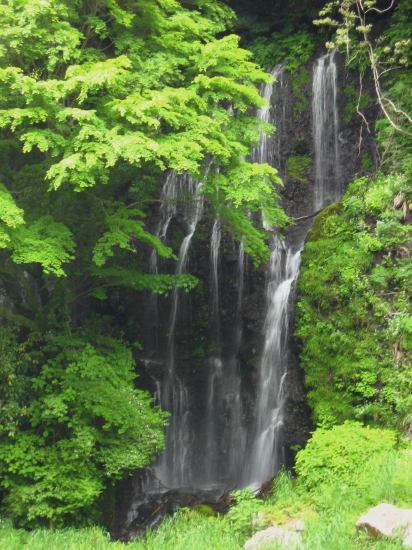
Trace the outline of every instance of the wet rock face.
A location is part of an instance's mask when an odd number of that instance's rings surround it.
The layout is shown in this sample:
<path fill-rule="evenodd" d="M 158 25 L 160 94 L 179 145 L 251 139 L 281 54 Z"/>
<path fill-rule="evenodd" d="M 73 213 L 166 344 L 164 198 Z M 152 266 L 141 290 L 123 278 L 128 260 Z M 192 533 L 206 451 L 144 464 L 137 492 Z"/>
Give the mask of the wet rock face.
<path fill-rule="evenodd" d="M 229 508 L 229 494 L 218 490 L 207 490 L 192 492 L 187 489 L 169 489 L 153 476 L 153 472 L 141 469 L 137 471 L 128 481 L 128 483 L 123 483 L 119 490 L 115 514 L 110 527 L 111 539 L 126 542 L 140 538 L 149 530 L 158 526 L 167 515 L 172 515 L 182 508 L 190 508 L 203 515 L 212 516 L 218 514 L 226 514 Z"/>
<path fill-rule="evenodd" d="M 188 460 L 192 485 L 202 486 L 206 471 L 216 484 L 241 484 L 240 477 L 230 473 L 236 470 L 237 457 L 232 455 L 233 442 L 245 437 L 243 448 L 247 448 L 256 408 L 258 388 L 258 370 L 264 345 L 264 326 L 267 308 L 265 291 L 268 278 L 268 265 L 261 265 L 256 269 L 248 258 L 244 258 L 243 277 L 239 277 L 239 246 L 223 226 L 219 249 L 218 276 L 218 313 L 214 316 L 213 276 L 211 264 L 211 237 L 215 221 L 209 205 L 205 204 L 202 220 L 198 222 L 191 242 L 187 270 L 199 279 L 199 285 L 189 293 L 181 292 L 179 313 L 174 331 L 174 371 L 186 388 L 187 422 L 191 443 Z M 285 71 L 279 77 L 271 98 L 271 117 L 278 131 L 269 140 L 269 161 L 277 168 L 284 185 L 278 189 L 286 213 L 293 218 L 307 217 L 314 213 L 315 158 L 311 99 L 313 68 L 317 58 L 325 52 L 319 51 L 298 73 L 292 75 Z M 136 383 L 159 397 L 161 382 L 168 367 L 167 345 L 172 296 L 158 296 L 156 319 L 150 314 L 151 294 L 129 291 L 125 292 L 123 317 L 134 320 L 129 337 L 143 344 L 143 351 L 136 354 L 138 379 Z M 362 119 L 352 110 L 353 92 L 359 89 L 359 75 L 346 72 L 343 58 L 337 55 L 337 104 L 339 112 L 338 148 L 343 188 L 356 176 L 366 175 L 365 169 L 373 167 L 377 157 L 373 132 L 368 133 Z M 298 363 L 299 343 L 294 340 L 292 319 L 289 332 L 288 363 L 284 389 L 286 398 L 280 435 L 282 451 L 281 462 L 292 467 L 296 446 L 304 446 L 311 429 L 310 411 L 306 402 L 303 374 Z M 170 222 L 165 241 L 177 254 L 187 230 L 184 213 L 177 205 L 176 214 Z M 302 247 L 313 218 L 299 220 L 283 232 L 287 245 L 295 250 Z M 374 101 L 372 84 L 364 81 L 362 89 L 370 94 L 371 100 L 362 110 L 371 131 L 379 113 Z M 216 359 L 228 365 L 235 361 L 240 383 L 235 393 L 232 381 L 220 375 Z M 118 501 L 116 530 L 120 533 L 126 524 L 127 509 L 131 497 Z M 158 272 L 173 273 L 177 263 L 160 260 Z M 212 412 L 215 429 L 213 447 L 210 447 L 208 425 Z M 125 481 L 122 491 L 131 495 L 137 493 L 131 478 Z M 155 231 L 159 213 L 155 211 L 146 223 Z M 213 375 L 214 401 L 210 407 L 210 385 Z M 236 432 L 228 430 L 228 425 L 233 425 L 235 416 L 239 425 Z M 235 406 L 238 396 L 241 402 L 241 408 Z M 238 341 L 238 329 L 242 335 Z"/>

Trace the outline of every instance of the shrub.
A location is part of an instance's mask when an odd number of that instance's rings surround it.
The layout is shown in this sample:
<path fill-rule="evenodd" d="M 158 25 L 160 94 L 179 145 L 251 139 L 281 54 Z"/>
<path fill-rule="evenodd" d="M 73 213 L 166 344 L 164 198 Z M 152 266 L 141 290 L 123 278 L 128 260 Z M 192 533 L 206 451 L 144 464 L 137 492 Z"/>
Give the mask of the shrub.
<path fill-rule="evenodd" d="M 368 427 L 363 427 L 361 423 L 357 422 L 346 421 L 341 425 L 334 426 L 330 429 L 319 428 L 314 432 L 305 449 L 298 452 L 296 459 L 296 471 L 300 477 L 300 482 L 308 489 L 316 488 L 319 484 L 341 482 L 348 485 L 355 485 L 359 482 L 362 471 L 368 461 L 378 459 L 379 455 L 383 458 L 395 446 L 395 433 L 388 430 L 372 429 Z"/>

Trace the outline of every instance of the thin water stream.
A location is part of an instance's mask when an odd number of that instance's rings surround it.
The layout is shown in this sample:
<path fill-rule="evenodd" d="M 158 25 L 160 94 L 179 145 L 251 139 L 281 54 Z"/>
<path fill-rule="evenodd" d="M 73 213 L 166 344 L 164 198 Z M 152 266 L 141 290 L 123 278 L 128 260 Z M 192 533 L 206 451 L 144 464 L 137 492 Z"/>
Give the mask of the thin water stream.
<path fill-rule="evenodd" d="M 339 200 L 342 194 L 342 180 L 340 167 L 338 134 L 339 130 L 339 116 L 337 104 L 337 67 L 335 59 L 335 51 L 333 50 L 325 55 L 320 57 L 315 64 L 313 70 L 312 98 L 313 134 L 315 157 L 315 178 L 314 207 L 316 211 Z"/>
<path fill-rule="evenodd" d="M 293 285 L 299 275 L 300 257 L 300 250 L 295 252 L 275 237 L 273 251 L 271 255 L 267 280 L 266 293 L 267 312 L 264 327 L 264 347 L 258 370 L 258 384 L 257 411 L 254 424 L 254 436 L 252 441 L 250 461 L 245 480 L 248 485 L 259 485 L 265 480 L 274 476 L 280 465 L 282 455 L 281 442 L 279 438 L 279 432 L 283 422 L 285 397 L 284 384 L 287 371 L 289 348 L 289 333 L 293 312 L 294 303 L 291 299 Z"/>
<path fill-rule="evenodd" d="M 175 287 L 172 292 L 172 302 L 168 328 L 166 373 L 163 380 L 158 382 L 158 399 L 162 409 L 171 412 L 171 418 L 166 433 L 166 449 L 156 465 L 156 473 L 165 485 L 172 487 L 187 485 L 191 484 L 191 446 L 193 435 L 190 423 L 190 415 L 188 403 L 188 391 L 183 381 L 175 371 L 175 330 L 179 315 L 183 315 L 182 306 L 182 289 Z M 195 181 L 189 174 L 185 173 L 176 177 L 177 184 L 173 190 L 177 188 L 179 197 L 185 196 L 187 202 L 184 209 L 184 219 L 188 232 L 181 244 L 179 251 L 175 274 L 179 275 L 187 272 L 190 245 L 197 225 L 203 214 L 203 203 L 202 196 L 198 193 L 202 182 Z M 165 209 L 165 214 L 159 226 L 166 229 L 171 220 L 167 217 L 171 210 Z M 170 185 L 167 178 L 165 185 Z"/>

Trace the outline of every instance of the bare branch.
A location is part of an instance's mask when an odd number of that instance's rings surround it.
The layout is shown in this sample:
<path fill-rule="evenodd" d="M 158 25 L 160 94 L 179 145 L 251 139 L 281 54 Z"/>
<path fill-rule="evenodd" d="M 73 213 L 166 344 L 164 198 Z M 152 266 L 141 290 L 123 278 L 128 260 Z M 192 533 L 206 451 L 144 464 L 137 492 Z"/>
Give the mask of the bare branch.
<path fill-rule="evenodd" d="M 365 11 L 361 2 L 362 8 L 365 14 L 366 14 L 371 11 L 374 11 L 381 14 L 386 12 L 390 10 L 394 5 L 396 0 L 392 0 L 390 6 L 382 10 L 377 9 L 379 8 L 371 7 L 366 10 Z"/>
<path fill-rule="evenodd" d="M 362 139 L 362 135 L 363 123 L 365 124 L 368 132 L 369 134 L 370 132 L 369 124 L 366 118 L 360 110 L 360 102 L 362 97 L 363 83 L 363 71 L 361 71 L 359 81 L 360 79 L 360 87 L 356 109 L 357 113 L 362 119 L 362 124 L 360 130 L 359 152 L 360 155 L 360 151 Z"/>
<path fill-rule="evenodd" d="M 326 207 L 325 207 L 309 215 L 304 216 L 296 218 L 293 218 L 293 222 L 294 220 L 295 222 L 311 218 L 316 216 L 323 211 Z"/>

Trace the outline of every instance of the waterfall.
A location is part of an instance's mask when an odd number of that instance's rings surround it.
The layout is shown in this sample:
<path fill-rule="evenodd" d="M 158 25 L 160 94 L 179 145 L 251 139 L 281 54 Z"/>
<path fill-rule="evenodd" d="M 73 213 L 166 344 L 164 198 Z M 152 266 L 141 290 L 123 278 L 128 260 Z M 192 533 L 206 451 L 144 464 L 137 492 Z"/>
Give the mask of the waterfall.
<path fill-rule="evenodd" d="M 220 254 L 221 232 L 221 224 L 219 218 L 217 218 L 214 223 L 212 231 L 210 248 L 211 278 L 211 312 L 212 330 L 215 343 L 218 346 L 220 342 L 220 329 L 219 306 L 219 266 Z"/>
<path fill-rule="evenodd" d="M 193 238 L 204 209 L 200 186 L 188 173 L 178 174 L 172 169 L 165 176 L 160 196 L 161 204 L 154 234 L 167 245 L 170 232 L 175 239 L 184 229 L 174 273 L 178 275 L 191 271 L 209 286 L 205 293 L 201 284 L 190 297 L 181 289 L 174 288 L 168 302 L 154 294 L 148 296 L 148 312 L 143 315 L 151 330 L 151 342 L 144 347 L 149 359 L 139 358 L 156 384 L 155 399 L 162 409 L 172 412 L 165 431 L 166 451 L 154 463 L 131 504 L 127 523 L 134 522 L 140 505 L 144 506 L 150 492 L 172 488 L 192 493 L 195 489 L 216 496 L 216 488 L 256 486 L 275 475 L 284 460 L 285 412 L 288 396 L 288 367 L 294 354 L 290 347 L 290 334 L 293 318 L 295 282 L 299 274 L 300 250 L 308 224 L 288 229 L 284 241 L 263 221 L 263 226 L 272 231 L 270 260 L 266 273 L 264 322 L 262 327 L 259 310 L 263 296 L 260 290 L 261 271 L 248 275 L 246 241 L 237 244 L 222 233 L 223 221 L 218 217 L 210 221 L 209 243 L 203 231 L 209 224 L 207 219 L 194 248 Z M 339 163 L 337 93 L 337 67 L 334 51 L 317 58 L 313 68 L 312 97 L 314 168 L 314 209 L 319 209 L 340 199 L 343 187 Z M 297 138 L 289 77 L 284 71 L 284 64 L 278 64 L 269 73 L 276 79 L 260 87 L 260 94 L 269 104 L 257 110 L 256 117 L 275 126 L 278 132 L 269 138 L 263 134 L 249 157 L 252 162 L 271 164 L 287 177 L 285 164 L 295 145 L 307 132 L 306 124 Z M 299 215 L 307 213 L 303 189 L 286 179 L 287 187 L 283 204 Z M 150 273 L 171 272 L 171 262 L 161 260 L 154 251 L 149 259 Z M 235 117 L 235 110 L 230 105 L 228 114 Z M 220 266 L 221 256 L 226 263 Z"/>
<path fill-rule="evenodd" d="M 216 465 L 217 462 L 216 457 L 219 451 L 218 446 L 219 415 L 220 397 L 219 387 L 217 385 L 223 373 L 223 365 L 220 354 L 220 326 L 219 303 L 219 267 L 221 236 L 221 225 L 218 217 L 214 222 L 211 236 L 210 247 L 211 285 L 210 283 L 211 305 L 211 329 L 210 333 L 212 339 L 211 346 L 213 350 L 213 355 L 209 360 L 209 368 L 207 388 L 206 423 L 205 474 L 204 481 L 209 484 L 214 482 L 218 476 Z"/>
<path fill-rule="evenodd" d="M 285 173 L 285 162 L 281 154 L 282 144 L 287 131 L 287 116 L 286 109 L 287 109 L 283 79 L 284 75 L 284 64 L 281 64 L 277 72 L 276 77 L 278 82 L 274 88 L 272 98 L 272 118 L 271 122 L 276 127 L 276 132 L 272 138 L 274 146 L 273 147 L 272 164 L 278 171 L 281 174 Z"/>
<path fill-rule="evenodd" d="M 163 243 L 171 220 L 177 211 L 177 200 L 182 191 L 181 186 L 183 178 L 177 174 L 176 170 L 172 170 L 167 173 L 165 181 L 160 194 L 161 205 L 159 211 L 159 221 L 156 229 L 155 234 Z M 148 343 L 148 347 L 154 351 L 159 355 L 159 337 L 158 294 L 151 291 L 148 306 L 148 317 L 151 330 L 151 339 Z M 149 274 L 158 274 L 158 255 L 154 248 L 149 259 Z"/>
<path fill-rule="evenodd" d="M 267 84 L 262 84 L 259 92 L 261 97 L 267 101 L 270 105 L 262 107 L 257 110 L 256 117 L 263 122 L 274 122 L 271 118 L 271 107 L 270 102 L 276 82 L 276 80 L 274 80 Z M 252 152 L 251 158 L 252 162 L 261 163 L 270 163 L 271 165 L 272 155 L 270 145 L 271 138 L 262 133 L 258 145 Z M 269 74 L 276 79 L 282 74 L 284 69 L 284 63 L 280 63 L 273 67 Z"/>
<path fill-rule="evenodd" d="M 163 410 L 171 412 L 170 424 L 166 430 L 166 448 L 156 467 L 156 473 L 165 484 L 174 487 L 190 483 L 191 479 L 190 456 L 193 436 L 191 431 L 187 389 L 175 370 L 175 331 L 179 315 L 183 314 L 181 306 L 183 290 L 175 287 L 172 292 L 172 303 L 168 326 L 167 355 L 167 367 L 164 380 L 158 384 L 158 399 Z M 189 197 L 189 201 L 184 205 L 183 218 L 187 229 L 187 233 L 180 246 L 175 275 L 186 274 L 190 244 L 198 223 L 203 213 L 203 201 L 199 191 L 202 182 L 195 181 L 189 174 L 185 173 L 176 177 L 177 183 L 178 195 Z M 165 214 L 161 219 L 159 226 L 166 232 L 171 218 L 176 212 L 165 208 Z M 171 186 L 166 178 L 165 186 Z M 166 188 L 165 193 L 169 193 Z"/>
<path fill-rule="evenodd" d="M 299 272 L 300 246 L 272 237 L 272 250 L 266 280 L 266 310 L 263 331 L 263 347 L 256 365 L 256 398 L 252 420 L 245 422 L 245 404 L 242 399 L 239 353 L 243 338 L 243 305 L 245 293 L 245 249 L 243 241 L 234 250 L 236 261 L 231 284 L 236 286 L 236 297 L 230 324 L 224 321 L 219 267 L 222 241 L 222 221 L 217 217 L 213 222 L 210 238 L 210 269 L 209 318 L 211 325 L 209 333 L 209 350 L 202 368 L 206 369 L 201 394 L 189 395 L 186 379 L 179 376 L 179 364 L 175 357 L 175 342 L 180 327 L 190 325 L 184 291 L 176 288 L 172 292 L 165 353 L 165 375 L 157 383 L 157 396 L 162 408 L 171 412 L 170 424 L 166 430 L 166 450 L 155 466 L 158 477 L 169 487 L 180 487 L 194 484 L 205 487 L 228 483 L 245 485 L 258 484 L 275 475 L 282 461 L 281 431 L 284 420 L 290 329 L 293 312 L 293 289 Z M 315 208 L 339 199 L 341 191 L 338 148 L 338 117 L 336 101 L 336 66 L 333 52 L 318 58 L 313 75 L 313 113 L 315 160 Z M 187 174 L 178 175 L 173 170 L 166 177 L 161 196 L 162 202 L 156 235 L 164 241 L 171 221 L 176 216 L 187 232 L 180 246 L 175 274 L 187 273 L 190 247 L 196 227 L 203 214 L 203 203 L 199 193 L 199 184 Z M 284 64 L 277 64 L 270 73 L 276 80 L 261 86 L 260 94 L 270 104 L 257 110 L 256 117 L 286 129 L 285 103 L 282 88 Z M 281 170 L 281 135 L 270 138 L 262 134 L 258 146 L 251 152 L 251 161 L 261 163 L 268 162 Z M 192 417 L 193 399 L 200 400 L 195 404 L 203 420 L 196 425 Z M 157 273 L 157 256 L 151 255 L 150 272 Z M 177 206 L 177 200 L 189 197 L 189 201 Z"/>
<path fill-rule="evenodd" d="M 250 450 L 247 463 L 243 470 L 242 485 L 257 485 L 276 474 L 280 461 L 279 432 L 283 422 L 283 407 L 285 400 L 284 382 L 287 373 L 289 328 L 293 310 L 293 305 L 290 297 L 294 282 L 298 276 L 299 268 L 300 251 L 296 252 L 275 237 L 269 265 L 266 286 L 266 316 L 264 326 L 264 345 L 257 369 L 257 385 L 256 410 L 249 436 Z M 280 147 L 282 137 L 279 132 L 274 139 L 261 135 L 259 146 L 255 148 L 252 157 L 253 162 L 269 162 L 281 170 Z M 266 122 L 270 122 L 277 126 L 285 127 L 285 103 L 280 100 L 270 107 L 261 108 L 257 112 L 257 117 Z M 261 94 L 269 103 L 278 83 L 272 82 L 261 87 Z M 270 74 L 282 83 L 284 63 L 276 65 Z"/>
<path fill-rule="evenodd" d="M 227 377 L 228 381 L 223 397 L 225 426 L 225 430 L 222 441 L 226 442 L 228 448 L 223 450 L 228 462 L 228 474 L 227 479 L 232 482 L 237 482 L 240 478 L 244 462 L 244 456 L 246 445 L 246 431 L 243 420 L 244 415 L 241 397 L 241 381 L 239 369 L 240 365 L 237 356 L 242 343 L 243 330 L 242 319 L 242 309 L 244 293 L 245 273 L 245 259 L 244 242 L 239 243 L 237 259 L 236 280 L 237 294 L 235 320 L 233 328 L 232 344 L 232 348 L 227 367 Z"/>
<path fill-rule="evenodd" d="M 264 328 L 264 347 L 259 366 L 259 374 L 257 404 L 257 412 L 254 425 L 254 433 L 250 466 L 247 475 L 248 483 L 260 483 L 273 476 L 279 467 L 280 451 L 278 443 L 279 430 L 283 422 L 283 407 L 285 399 L 284 383 L 287 372 L 289 328 L 293 311 L 293 305 L 290 299 L 294 281 L 296 280 L 299 272 L 300 258 L 300 251 L 294 252 L 283 243 L 276 239 L 274 249 L 271 255 L 267 282 L 266 295 L 267 310 Z"/>
<path fill-rule="evenodd" d="M 339 120 L 337 105 L 337 67 L 335 61 L 335 51 L 333 50 L 318 59 L 313 68 L 313 91 L 312 100 L 313 130 L 315 161 L 315 173 L 314 206 L 316 211 L 339 200 L 342 194 L 342 187 L 339 158 L 339 144 L 338 140 Z"/>

